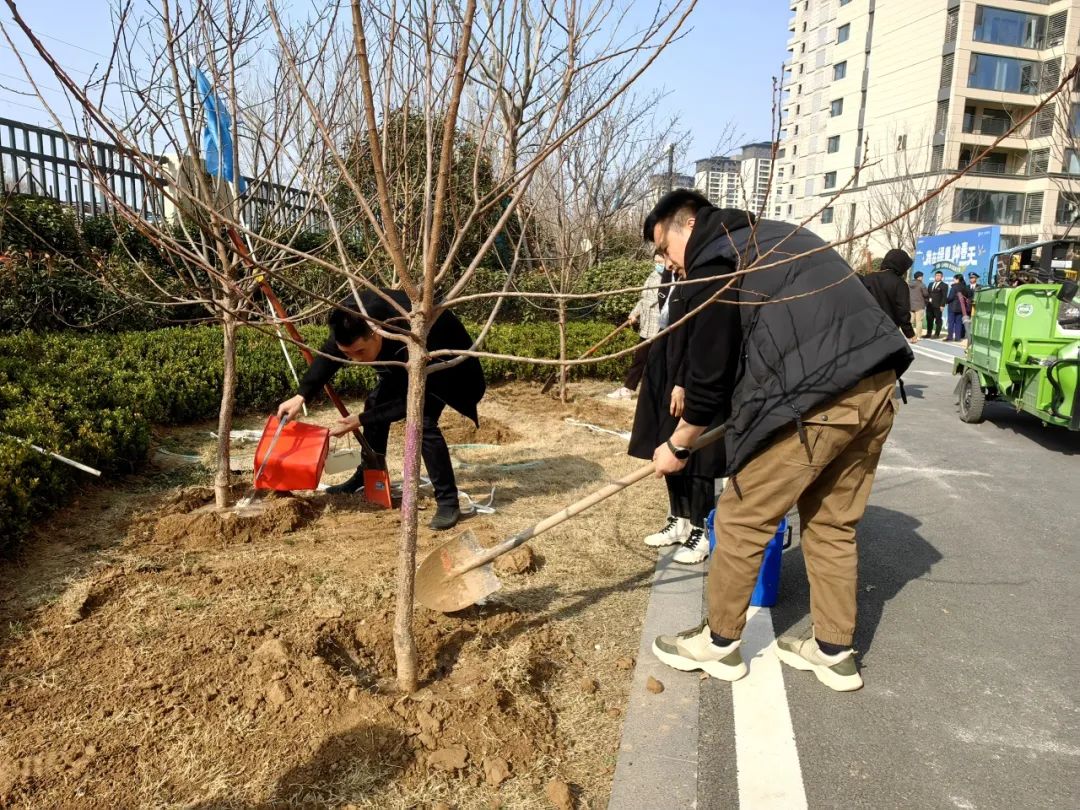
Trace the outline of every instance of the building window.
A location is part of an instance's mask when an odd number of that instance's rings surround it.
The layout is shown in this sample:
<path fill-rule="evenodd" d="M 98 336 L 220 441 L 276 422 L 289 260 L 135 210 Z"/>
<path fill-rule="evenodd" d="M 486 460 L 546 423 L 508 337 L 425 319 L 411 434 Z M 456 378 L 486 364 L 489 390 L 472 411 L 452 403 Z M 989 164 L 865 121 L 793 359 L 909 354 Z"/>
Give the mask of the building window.
<path fill-rule="evenodd" d="M 979 5 L 976 9 L 973 40 L 1001 45 L 1036 49 L 1044 46 L 1046 34 L 1046 17 L 1039 15 Z"/>
<path fill-rule="evenodd" d="M 836 40 L 837 44 L 848 41 L 850 34 L 850 24 L 841 25 L 837 30 L 837 38 Z"/>
<path fill-rule="evenodd" d="M 1080 222 L 1080 194 L 1066 192 L 1062 192 L 1059 196 L 1057 205 L 1056 216 L 1056 223 L 1060 225 L 1073 225 Z"/>
<path fill-rule="evenodd" d="M 830 104 L 830 116 L 835 117 L 840 116 L 843 112 L 843 98 L 833 100 Z"/>
<path fill-rule="evenodd" d="M 846 77 L 846 69 L 847 63 L 844 61 L 833 65 L 833 81 L 840 80 Z"/>
<path fill-rule="evenodd" d="M 850 0 L 840 0 L 839 5 L 840 6 L 842 7 L 846 5 L 852 1 Z"/>
<path fill-rule="evenodd" d="M 1073 149 L 1065 149 L 1063 162 L 1062 171 L 1069 174 L 1080 175 L 1080 153 Z"/>
<path fill-rule="evenodd" d="M 1020 193 L 985 191 L 974 189 L 960 189 L 956 191 L 954 217 L 954 221 L 983 224 L 1016 225 L 1020 224 L 1024 200 L 1024 195 Z"/>
<path fill-rule="evenodd" d="M 836 187 L 837 177 L 837 172 L 835 171 L 825 173 L 824 178 L 824 189 L 830 189 Z"/>
<path fill-rule="evenodd" d="M 822 224 L 829 224 L 833 222 L 834 215 L 834 211 L 833 207 L 827 207 L 822 210 L 821 215 L 821 220 Z"/>
<path fill-rule="evenodd" d="M 839 151 L 840 139 L 840 135 L 829 136 L 827 143 L 827 153 L 835 153 Z"/>
<path fill-rule="evenodd" d="M 1072 104 L 1069 128 L 1069 135 L 1074 137 L 1080 135 L 1080 104 Z"/>
<path fill-rule="evenodd" d="M 971 55 L 968 83 L 967 87 L 1017 93 L 1034 94 L 1039 93 L 1040 63 L 1014 58 L 975 53 Z"/>

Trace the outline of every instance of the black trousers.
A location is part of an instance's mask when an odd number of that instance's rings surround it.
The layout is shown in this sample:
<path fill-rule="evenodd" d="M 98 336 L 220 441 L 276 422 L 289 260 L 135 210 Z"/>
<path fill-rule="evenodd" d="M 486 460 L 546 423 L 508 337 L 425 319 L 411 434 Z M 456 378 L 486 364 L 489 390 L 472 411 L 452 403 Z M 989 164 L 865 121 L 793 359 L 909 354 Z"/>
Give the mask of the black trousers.
<path fill-rule="evenodd" d="M 429 478 L 433 486 L 435 498 L 438 505 L 457 508 L 459 503 L 458 490 L 448 447 L 438 423 L 445 404 L 429 399 L 425 403 L 422 426 L 422 436 L 421 453 Z M 364 436 L 375 451 L 384 455 L 387 447 L 390 423 L 381 422 L 363 426 Z M 365 405 L 365 411 L 372 409 L 378 404 L 373 397 L 369 397 Z"/>
<path fill-rule="evenodd" d="M 943 319 L 942 308 L 932 305 L 928 305 L 927 310 L 927 333 L 934 337 L 940 336 L 943 326 Z"/>
<path fill-rule="evenodd" d="M 647 358 L 652 344 L 646 344 L 642 338 L 641 342 L 632 356 L 632 363 L 626 374 L 624 381 L 624 387 L 630 390 L 636 390 L 642 378 L 645 368 Z"/>
<path fill-rule="evenodd" d="M 665 476 L 669 497 L 670 514 L 675 517 L 687 518 L 694 527 L 703 528 L 709 512 L 716 507 L 715 481 L 712 477 L 684 474 Z"/>

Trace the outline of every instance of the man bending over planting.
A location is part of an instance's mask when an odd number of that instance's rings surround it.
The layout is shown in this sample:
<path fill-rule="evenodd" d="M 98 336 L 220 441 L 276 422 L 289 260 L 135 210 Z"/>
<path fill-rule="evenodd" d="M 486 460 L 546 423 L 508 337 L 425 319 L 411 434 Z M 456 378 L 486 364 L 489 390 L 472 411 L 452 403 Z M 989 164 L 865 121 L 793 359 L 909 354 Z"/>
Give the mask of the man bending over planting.
<path fill-rule="evenodd" d="M 392 299 L 403 311 L 410 311 L 410 301 L 403 291 L 385 290 L 360 293 L 360 307 L 350 296 L 329 314 L 330 337 L 301 381 L 298 394 L 278 406 L 278 417 L 296 418 L 305 402 L 310 402 L 348 359 L 357 362 L 407 362 L 408 352 L 405 342 L 382 337 L 372 326 L 373 321 L 387 324 L 385 331 L 408 330 L 408 320 L 386 298 Z M 421 454 L 434 489 L 437 511 L 429 526 L 440 531 L 454 526 L 460 518 L 458 491 L 448 447 L 437 422 L 447 405 L 478 424 L 477 406 L 487 387 L 479 359 L 470 357 L 451 367 L 431 372 L 427 380 L 423 414 Z M 405 366 L 378 365 L 374 367 L 378 381 L 366 400 L 363 413 L 340 419 L 330 435 L 340 436 L 360 428 L 374 451 L 385 455 L 390 424 L 405 419 L 408 378 Z M 438 317 L 429 330 L 427 350 L 470 350 L 473 341 L 461 321 L 449 310 Z M 354 494 L 363 487 L 363 467 L 347 481 L 327 489 L 332 494 Z"/>

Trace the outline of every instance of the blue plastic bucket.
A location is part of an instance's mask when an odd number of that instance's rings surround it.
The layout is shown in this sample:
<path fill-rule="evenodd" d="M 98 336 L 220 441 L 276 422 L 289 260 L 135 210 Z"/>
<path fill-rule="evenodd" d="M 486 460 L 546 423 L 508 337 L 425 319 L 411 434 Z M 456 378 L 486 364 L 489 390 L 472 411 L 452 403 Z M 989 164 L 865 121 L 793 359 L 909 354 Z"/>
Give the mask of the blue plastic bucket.
<path fill-rule="evenodd" d="M 766 546 L 756 584 L 751 597 L 751 606 L 772 607 L 778 601 L 782 555 L 787 527 L 786 518 L 782 518 L 776 533 Z M 711 554 L 714 550 L 716 541 L 714 526 L 715 509 L 708 514 L 706 524 Z"/>

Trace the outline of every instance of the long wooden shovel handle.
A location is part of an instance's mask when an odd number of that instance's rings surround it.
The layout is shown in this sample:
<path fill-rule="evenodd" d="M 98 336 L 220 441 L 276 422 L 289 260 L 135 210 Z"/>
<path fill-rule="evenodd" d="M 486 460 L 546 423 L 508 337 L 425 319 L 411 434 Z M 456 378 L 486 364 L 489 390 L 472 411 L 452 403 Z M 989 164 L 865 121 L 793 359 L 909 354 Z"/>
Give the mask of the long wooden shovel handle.
<path fill-rule="evenodd" d="M 448 573 L 457 575 L 481 566 L 521 545 L 530 539 L 582 512 L 600 502 L 653 474 L 655 470 L 654 464 L 650 463 L 609 484 L 513 536 L 473 557 L 466 566 Z M 701 435 L 692 445 L 693 452 L 721 438 L 727 430 L 727 425 L 721 425 Z"/>
<path fill-rule="evenodd" d="M 302 336 L 289 318 L 282 303 L 266 280 L 264 270 L 258 266 L 241 237 L 231 226 L 227 232 L 237 252 L 256 274 L 255 279 L 261 290 L 266 296 L 273 310 L 309 366 L 314 362 L 313 355 L 306 345 Z M 363 458 L 367 466 L 382 469 L 384 463 L 380 455 L 375 452 L 359 430 L 353 430 L 352 434 L 360 446 Z M 343 418 L 349 416 L 349 412 L 343 401 L 330 384 L 326 384 L 323 389 Z"/>
<path fill-rule="evenodd" d="M 579 360 L 586 359 L 609 342 L 623 330 L 633 323 L 629 318 L 608 334 L 596 344 L 588 349 L 582 354 L 575 359 Z M 547 379 L 540 393 L 547 393 L 555 382 L 558 376 L 559 372 L 555 370 Z"/>

